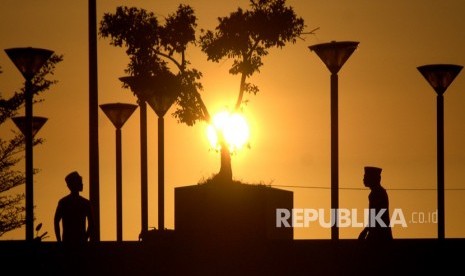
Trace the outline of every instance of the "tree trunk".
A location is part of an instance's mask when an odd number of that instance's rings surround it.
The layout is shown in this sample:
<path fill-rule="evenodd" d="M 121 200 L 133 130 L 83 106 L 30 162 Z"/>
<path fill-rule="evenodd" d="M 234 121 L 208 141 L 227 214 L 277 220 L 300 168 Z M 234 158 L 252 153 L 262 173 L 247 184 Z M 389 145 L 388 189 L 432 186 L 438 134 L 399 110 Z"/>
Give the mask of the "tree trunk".
<path fill-rule="evenodd" d="M 230 152 L 228 146 L 224 143 L 222 143 L 221 148 L 221 165 L 220 170 L 217 176 L 218 180 L 223 183 L 228 183 L 232 182 L 232 174 L 231 157 Z"/>

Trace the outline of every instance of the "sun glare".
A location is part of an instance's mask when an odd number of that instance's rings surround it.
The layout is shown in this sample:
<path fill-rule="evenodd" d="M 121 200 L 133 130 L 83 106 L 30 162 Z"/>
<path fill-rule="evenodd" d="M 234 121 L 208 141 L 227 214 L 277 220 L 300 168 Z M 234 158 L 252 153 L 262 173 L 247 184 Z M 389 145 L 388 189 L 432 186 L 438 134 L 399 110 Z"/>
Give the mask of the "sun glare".
<path fill-rule="evenodd" d="M 213 117 L 212 122 L 207 128 L 207 136 L 210 143 L 213 148 L 217 150 L 221 149 L 220 141 L 220 137 L 223 136 L 231 152 L 237 151 L 243 147 L 247 142 L 249 138 L 249 127 L 245 118 L 241 114 L 237 113 L 231 113 L 228 111 L 223 111 L 218 113 Z"/>

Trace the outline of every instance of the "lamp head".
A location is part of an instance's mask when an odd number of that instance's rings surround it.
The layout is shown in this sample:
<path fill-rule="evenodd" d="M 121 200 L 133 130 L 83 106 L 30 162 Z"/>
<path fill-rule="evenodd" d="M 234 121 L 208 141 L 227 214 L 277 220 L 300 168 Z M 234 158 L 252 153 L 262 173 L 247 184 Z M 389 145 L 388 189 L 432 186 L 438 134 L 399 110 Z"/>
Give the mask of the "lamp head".
<path fill-rule="evenodd" d="M 110 120 L 117 129 L 120 129 L 135 110 L 138 106 L 133 104 L 119 103 L 109 103 L 107 104 L 101 104 L 100 107 L 105 114 Z"/>
<path fill-rule="evenodd" d="M 341 68 L 358 46 L 359 42 L 349 41 L 345 41 L 339 42 L 334 41 L 327 43 L 317 44 L 309 47 L 310 50 L 315 52 L 320 58 L 324 63 L 332 74 L 337 74 Z"/>
<path fill-rule="evenodd" d="M 432 64 L 430 65 L 425 65 L 417 67 L 417 68 L 423 76 L 433 88 L 438 95 L 442 95 L 444 93 L 455 78 L 460 72 L 463 66 L 450 64 Z"/>
<path fill-rule="evenodd" d="M 26 80 L 30 80 L 38 73 L 41 68 L 46 62 L 54 52 L 50 50 L 30 47 L 23 48 L 14 48 L 6 49 L 5 51 L 9 57 L 21 73 Z"/>
<path fill-rule="evenodd" d="M 157 75 L 151 76 L 129 76 L 118 78 L 130 88 L 140 101 L 146 101 L 153 110 L 154 110 L 158 117 L 163 117 L 179 96 L 181 88 L 180 85 L 180 79 L 175 75 L 169 72 L 161 72 Z"/>
<path fill-rule="evenodd" d="M 44 117 L 33 116 L 32 119 L 32 136 L 33 138 L 46 122 L 48 119 Z M 16 126 L 21 131 L 23 135 L 25 135 L 26 127 L 26 117 L 24 116 L 17 116 L 11 118 Z"/>

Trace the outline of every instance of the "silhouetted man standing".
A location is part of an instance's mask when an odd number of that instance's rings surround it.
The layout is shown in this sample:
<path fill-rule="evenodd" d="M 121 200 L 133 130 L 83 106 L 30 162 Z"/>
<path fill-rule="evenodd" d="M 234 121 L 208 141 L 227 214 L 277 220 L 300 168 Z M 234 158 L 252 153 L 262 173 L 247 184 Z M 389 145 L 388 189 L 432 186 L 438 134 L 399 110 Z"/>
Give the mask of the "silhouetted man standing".
<path fill-rule="evenodd" d="M 83 188 L 82 177 L 75 171 L 67 175 L 65 179 L 67 185 L 70 190 L 70 194 L 60 199 L 55 213 L 54 222 L 55 235 L 58 242 L 64 241 L 62 242 L 69 244 L 81 244 L 87 242 L 93 229 L 93 219 L 90 201 L 79 194 Z M 63 232 L 61 236 L 60 230 L 60 222 L 61 220 Z"/>
<path fill-rule="evenodd" d="M 373 167 L 364 167 L 364 176 L 363 181 L 365 186 L 371 189 L 369 196 L 369 219 L 368 224 L 359 235 L 359 239 L 364 239 L 374 241 L 380 241 L 391 240 L 393 239 L 390 225 L 389 208 L 389 202 L 387 192 L 381 185 L 381 168 Z"/>

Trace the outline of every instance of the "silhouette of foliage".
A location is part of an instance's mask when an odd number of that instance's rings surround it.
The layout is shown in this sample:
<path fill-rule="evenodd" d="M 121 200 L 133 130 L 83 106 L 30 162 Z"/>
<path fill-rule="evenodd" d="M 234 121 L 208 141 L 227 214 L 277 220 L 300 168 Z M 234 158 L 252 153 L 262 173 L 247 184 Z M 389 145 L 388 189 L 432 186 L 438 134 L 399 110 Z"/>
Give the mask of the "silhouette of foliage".
<path fill-rule="evenodd" d="M 130 61 L 125 71 L 128 75 L 155 75 L 160 71 L 166 70 L 166 63 L 155 54 L 155 46 L 159 44 L 159 24 L 157 19 L 152 12 L 147 12 L 146 10 L 133 7 L 117 7 L 115 14 L 105 14 L 100 25 L 100 35 L 103 37 L 111 37 L 110 44 L 119 47 L 126 47 L 126 54 L 130 57 Z"/>
<path fill-rule="evenodd" d="M 257 86 L 246 82 L 246 78 L 251 76 L 260 69 L 263 64 L 262 58 L 269 54 L 269 49 L 275 47 L 280 48 L 284 47 L 287 43 L 295 43 L 297 39 L 302 35 L 305 27 L 304 20 L 296 15 L 292 7 L 286 6 L 285 0 L 250 0 L 250 10 L 245 10 L 239 8 L 228 16 L 218 18 L 219 22 L 214 31 L 204 31 L 200 38 L 200 44 L 202 49 L 207 55 L 209 60 L 216 62 L 226 59 L 232 59 L 233 63 L 229 71 L 233 75 L 240 74 L 241 78 L 240 89 L 235 109 L 239 109 L 243 101 L 243 96 L 244 92 L 257 94 L 259 90 Z"/>
<path fill-rule="evenodd" d="M 6 140 L 0 136 L 0 236 L 25 224 L 25 215 L 24 217 L 25 208 L 23 202 L 24 198 L 24 194 L 6 195 L 8 191 L 25 183 L 25 175 L 23 171 L 16 170 L 15 166 L 25 157 L 21 154 L 25 151 L 24 136 L 17 132 L 13 132 L 13 138 Z M 64 59 L 62 55 L 53 54 L 44 65 L 32 80 L 32 90 L 35 96 L 40 95 L 45 91 L 50 89 L 51 86 L 57 83 L 57 80 L 51 80 L 46 77 L 53 75 L 56 65 Z M 25 90 L 24 86 L 20 91 L 14 92 L 12 96 L 6 99 L 0 94 L 0 126 L 8 119 L 17 115 L 18 111 L 23 105 L 25 100 L 24 95 Z M 43 139 L 34 139 L 33 146 L 43 143 Z M 34 104 L 43 100 L 35 99 Z M 38 169 L 34 169 L 33 174 L 37 173 Z"/>
<path fill-rule="evenodd" d="M 166 18 L 164 25 L 160 24 L 154 13 L 135 7 L 117 7 L 115 13 L 106 13 L 100 23 L 99 31 L 100 37 L 110 38 L 110 44 L 119 47 L 125 47 L 130 60 L 125 73 L 134 76 L 159 77 L 157 81 L 163 86 L 163 76 L 169 74 L 177 76 L 179 91 L 172 91 L 172 93 L 179 93 L 176 101 L 177 107 L 173 114 L 181 123 L 185 123 L 190 126 L 194 125 L 196 121 L 206 119 L 208 113 L 200 97 L 199 91 L 203 88 L 199 81 L 202 75 L 200 71 L 187 67 L 190 63 L 186 58 L 185 53 L 189 44 L 195 44 L 196 19 L 193 9 L 187 5 L 179 5 L 177 11 Z M 177 72 L 170 71 L 170 64 L 177 68 Z"/>

